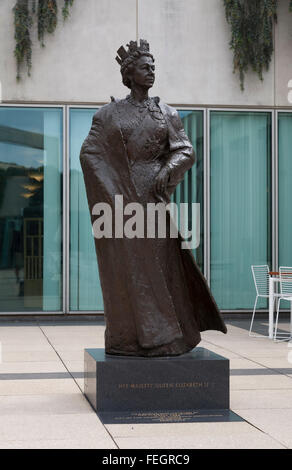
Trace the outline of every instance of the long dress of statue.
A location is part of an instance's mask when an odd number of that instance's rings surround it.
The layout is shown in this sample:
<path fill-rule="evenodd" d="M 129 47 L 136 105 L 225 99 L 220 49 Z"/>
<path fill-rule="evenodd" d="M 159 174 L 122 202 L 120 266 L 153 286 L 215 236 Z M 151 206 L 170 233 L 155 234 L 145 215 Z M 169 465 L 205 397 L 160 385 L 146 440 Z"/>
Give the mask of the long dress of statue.
<path fill-rule="evenodd" d="M 180 355 L 193 349 L 201 340 L 200 331 L 209 330 L 227 331 L 216 304 L 190 250 L 181 248 L 181 238 L 170 238 L 169 233 L 170 220 L 168 215 L 166 238 L 107 238 L 95 239 L 95 243 L 104 302 L 106 324 L 105 339 L 105 349 L 107 354 L 150 357 Z M 139 45 L 131 40 L 127 52 L 122 46 L 118 51 L 123 83 L 132 90 L 130 95 L 121 100 L 115 100 L 99 109 L 94 116 L 91 129 L 82 146 L 80 158 L 83 171 L 92 223 L 97 219 L 92 210 L 96 202 L 108 203 L 115 214 L 115 196 L 122 195 L 124 207 L 127 203 L 138 202 L 145 207 L 147 203 L 169 202 L 171 194 L 195 161 L 193 148 L 185 133 L 176 109 L 160 102 L 159 97 L 149 98 L 148 93 L 154 82 L 154 57 L 150 54 L 148 41 L 141 40 Z M 115 220 L 113 226 L 113 237 L 115 233 Z"/>

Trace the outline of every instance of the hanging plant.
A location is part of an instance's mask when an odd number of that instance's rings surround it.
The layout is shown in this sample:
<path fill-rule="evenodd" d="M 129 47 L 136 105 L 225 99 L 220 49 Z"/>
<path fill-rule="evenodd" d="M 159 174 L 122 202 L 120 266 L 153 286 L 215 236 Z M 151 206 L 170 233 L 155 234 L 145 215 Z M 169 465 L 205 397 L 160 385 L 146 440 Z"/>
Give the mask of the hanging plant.
<path fill-rule="evenodd" d="M 28 75 L 30 75 L 31 66 L 32 48 L 32 44 L 30 36 L 30 31 L 32 24 L 32 17 L 29 11 L 29 0 L 19 0 L 13 9 L 14 13 L 15 38 L 16 42 L 14 53 L 17 63 L 17 80 L 21 79 L 20 78 L 20 72 L 21 66 L 25 61 L 28 71 Z"/>
<path fill-rule="evenodd" d="M 24 61 L 26 64 L 28 75 L 30 74 L 32 63 L 32 51 L 31 30 L 35 19 L 37 18 L 38 38 L 42 46 L 44 47 L 44 37 L 46 33 L 52 34 L 55 30 L 57 26 L 58 16 L 58 2 L 62 0 L 17 0 L 17 1 L 13 9 L 14 14 L 15 36 L 16 45 L 15 48 L 14 53 L 17 63 L 17 80 L 20 80 L 20 72 Z M 62 14 L 65 22 L 69 15 L 69 9 L 73 4 L 74 0 L 63 0 Z"/>
<path fill-rule="evenodd" d="M 58 9 L 56 0 L 39 0 L 38 5 L 38 38 L 41 43 L 42 47 L 44 47 L 44 36 L 46 32 L 51 34 L 55 31 L 57 24 L 57 15 Z"/>
<path fill-rule="evenodd" d="M 64 20 L 66 20 L 69 15 L 69 7 L 73 5 L 74 0 L 64 0 L 64 5 L 62 9 L 62 12 Z M 292 0 L 291 1 L 292 3 Z"/>
<path fill-rule="evenodd" d="M 234 72 L 238 71 L 240 80 L 240 84 L 242 91 L 244 88 L 244 77 L 250 66 L 258 75 L 261 81 L 263 78 L 263 70 L 268 69 L 271 61 L 273 50 L 273 28 L 274 24 L 277 20 L 277 0 L 224 0 L 226 18 L 231 27 L 231 34 L 230 47 L 233 51 L 234 56 L 233 59 Z"/>

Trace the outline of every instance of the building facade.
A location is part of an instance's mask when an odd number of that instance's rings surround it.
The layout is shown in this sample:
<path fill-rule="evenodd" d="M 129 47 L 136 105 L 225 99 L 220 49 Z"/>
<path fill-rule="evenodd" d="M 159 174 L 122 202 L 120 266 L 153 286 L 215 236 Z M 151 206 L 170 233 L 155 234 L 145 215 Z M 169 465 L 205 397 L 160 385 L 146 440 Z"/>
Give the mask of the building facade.
<path fill-rule="evenodd" d="M 275 50 L 271 64 L 262 81 L 252 72 L 247 73 L 244 92 L 240 90 L 238 75 L 232 73 L 232 53 L 229 48 L 230 30 L 225 18 L 223 1 L 216 0 L 75 0 L 70 17 L 46 42 L 45 50 L 35 43 L 33 50 L 33 65 L 31 78 L 23 71 L 21 82 L 16 81 L 16 67 L 14 55 L 13 0 L 2 0 L 0 7 L 0 78 L 2 93 L 0 108 L 0 313 L 102 313 L 103 305 L 83 178 L 79 162 L 80 147 L 89 130 L 94 111 L 110 100 L 110 96 L 124 97 L 128 90 L 122 85 L 118 65 L 114 60 L 119 47 L 138 37 L 148 39 L 156 61 L 156 82 L 151 92 L 179 110 L 183 123 L 197 154 L 196 163 L 174 195 L 175 202 L 200 203 L 200 244 L 193 252 L 208 281 L 221 311 L 248 312 L 253 308 L 255 293 L 250 268 L 252 264 L 268 264 L 274 271 L 281 265 L 292 266 L 292 225 L 290 221 L 292 166 L 291 150 L 292 144 L 292 15 L 289 11 L 289 0 L 279 1 L 278 22 L 274 30 Z"/>

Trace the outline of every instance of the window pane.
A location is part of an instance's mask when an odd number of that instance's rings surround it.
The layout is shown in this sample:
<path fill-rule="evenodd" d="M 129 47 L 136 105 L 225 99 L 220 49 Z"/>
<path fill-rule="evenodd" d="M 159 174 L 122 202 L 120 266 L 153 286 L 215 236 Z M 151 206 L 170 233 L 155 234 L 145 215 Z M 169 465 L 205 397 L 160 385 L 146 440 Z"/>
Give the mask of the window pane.
<path fill-rule="evenodd" d="M 16 108 L 0 107 L 0 310 L 5 312 L 32 311 L 59 311 L 62 307 L 61 299 L 62 287 L 62 259 L 61 255 L 62 237 L 62 193 L 61 189 L 62 175 L 62 109 L 49 108 Z"/>
<path fill-rule="evenodd" d="M 291 242 L 292 238 L 291 203 L 292 193 L 291 183 L 292 179 L 292 160 L 291 156 L 292 138 L 292 113 L 279 113 L 278 130 L 279 142 L 278 146 L 279 154 L 279 266 L 292 266 L 292 246 Z"/>
<path fill-rule="evenodd" d="M 271 113 L 241 112 L 219 112 L 213 111 L 211 115 L 211 231 L 211 289 L 218 304 L 221 309 L 251 309 L 255 299 L 255 290 L 252 279 L 251 264 L 270 264 L 271 259 Z M 263 300 L 261 307 L 267 307 L 267 303 Z"/>
<path fill-rule="evenodd" d="M 100 283 L 93 236 L 82 170 L 80 164 L 79 157 L 81 146 L 91 127 L 92 118 L 97 109 L 71 109 L 70 112 L 70 310 L 75 311 L 90 311 L 103 310 L 103 304 L 102 293 Z"/>
<path fill-rule="evenodd" d="M 204 265 L 204 235 L 203 231 L 204 227 L 204 208 L 203 204 L 204 178 L 204 152 L 203 129 L 203 111 L 179 111 L 185 130 L 194 148 L 196 155 L 196 161 L 192 168 L 186 173 L 184 180 L 177 188 L 174 194 L 173 201 L 177 203 L 188 203 L 189 207 L 188 214 L 188 219 L 189 225 L 188 229 L 193 231 L 193 237 L 195 237 L 196 223 L 199 223 L 199 246 L 195 249 L 193 249 L 193 253 L 200 269 L 203 271 Z M 193 220 L 192 213 L 192 203 L 196 203 L 200 206 L 197 206 L 198 210 L 196 221 Z"/>

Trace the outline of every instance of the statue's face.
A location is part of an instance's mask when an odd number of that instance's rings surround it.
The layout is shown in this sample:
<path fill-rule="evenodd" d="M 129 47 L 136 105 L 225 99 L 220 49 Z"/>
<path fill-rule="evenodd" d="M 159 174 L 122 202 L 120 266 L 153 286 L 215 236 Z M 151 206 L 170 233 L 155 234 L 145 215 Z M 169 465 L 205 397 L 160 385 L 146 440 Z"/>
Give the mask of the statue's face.
<path fill-rule="evenodd" d="M 153 61 L 151 57 L 145 56 L 141 56 L 137 61 L 134 67 L 133 66 L 132 80 L 135 84 L 139 85 L 148 89 L 152 87 L 154 83 L 155 79 L 155 66 Z"/>

